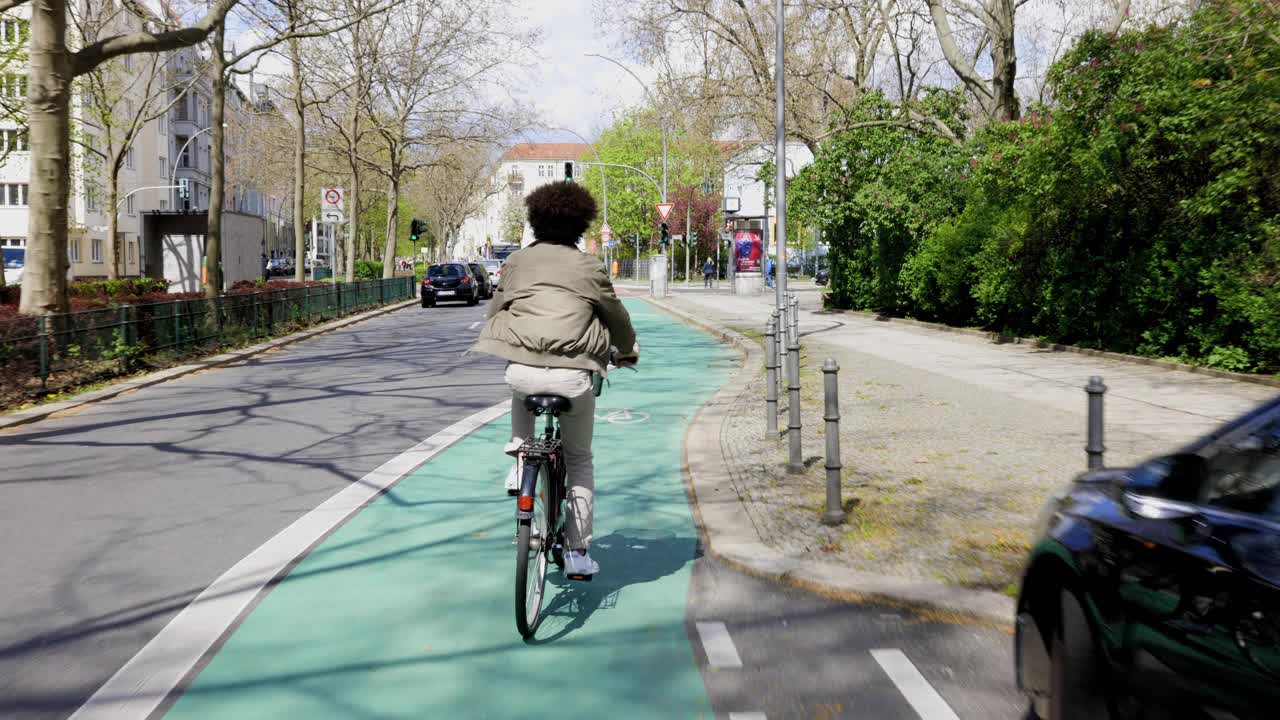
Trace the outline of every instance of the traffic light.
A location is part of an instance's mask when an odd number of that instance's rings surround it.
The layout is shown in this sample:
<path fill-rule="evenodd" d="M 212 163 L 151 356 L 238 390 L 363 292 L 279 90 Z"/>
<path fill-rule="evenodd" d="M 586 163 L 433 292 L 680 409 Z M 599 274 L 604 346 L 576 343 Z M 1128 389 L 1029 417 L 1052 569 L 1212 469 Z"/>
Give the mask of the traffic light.
<path fill-rule="evenodd" d="M 415 218 L 411 220 L 410 235 L 410 240 L 416 243 L 419 239 L 420 235 L 424 232 L 426 223 Z"/>
<path fill-rule="evenodd" d="M 668 223 L 664 222 L 661 225 L 661 235 L 660 244 L 664 251 L 668 248 L 671 240 Z"/>
<path fill-rule="evenodd" d="M 574 180 L 573 172 L 574 168 L 574 164 L 571 160 L 564 163 L 564 170 L 565 180 L 568 182 L 573 182 Z"/>

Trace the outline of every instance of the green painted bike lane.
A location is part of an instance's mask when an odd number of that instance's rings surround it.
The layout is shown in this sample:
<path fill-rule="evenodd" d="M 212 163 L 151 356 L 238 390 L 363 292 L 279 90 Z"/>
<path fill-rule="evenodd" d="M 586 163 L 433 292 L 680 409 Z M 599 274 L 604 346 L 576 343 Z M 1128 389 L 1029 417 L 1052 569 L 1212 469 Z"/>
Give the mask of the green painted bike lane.
<path fill-rule="evenodd" d="M 686 605 L 697 535 L 681 475 L 683 436 L 694 413 L 728 377 L 733 352 L 646 303 L 627 301 L 643 350 L 640 372 L 616 371 L 598 404 L 594 446 L 597 481 L 594 555 L 603 569 L 592 583 L 569 583 L 552 568 L 543 622 L 533 642 L 522 642 L 514 626 L 514 503 L 501 488 L 511 462 L 500 450 L 510 431 L 507 415 L 486 425 L 412 473 L 338 529 L 293 568 L 239 626 L 166 715 L 171 718 L 713 718 L 686 630 Z"/>

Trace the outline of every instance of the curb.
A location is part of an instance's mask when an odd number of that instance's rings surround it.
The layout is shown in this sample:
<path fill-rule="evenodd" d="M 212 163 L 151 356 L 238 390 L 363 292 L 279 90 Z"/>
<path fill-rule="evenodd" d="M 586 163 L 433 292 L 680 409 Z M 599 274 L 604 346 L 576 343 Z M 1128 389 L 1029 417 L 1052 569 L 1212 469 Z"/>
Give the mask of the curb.
<path fill-rule="evenodd" d="M 743 363 L 734 377 L 697 411 L 685 436 L 684 449 L 687 490 L 693 502 L 693 514 L 703 536 L 703 544 L 710 555 L 740 571 L 805 589 L 839 600 L 890 605 L 948 621 L 975 623 L 1010 630 L 1014 623 L 1015 601 L 1001 594 L 952 586 L 933 580 L 904 578 L 857 571 L 832 564 L 798 559 L 786 555 L 764 544 L 751 522 L 745 522 L 741 499 L 728 476 L 718 434 L 743 380 L 753 374 L 763 352 L 759 345 L 738 333 L 672 307 L 659 300 L 644 298 L 646 302 L 738 348 Z"/>
<path fill-rule="evenodd" d="M 824 308 L 817 312 L 832 315 L 852 315 L 881 322 L 897 323 L 934 331 L 968 336 L 987 340 L 994 344 L 1007 344 L 1026 345 L 1037 348 L 1095 357 L 1170 370 L 1174 370 L 1242 382 L 1280 388 L 1280 376 L 1269 376 L 1235 372 L 1172 361 L 1058 343 L 972 328 L 965 328 L 909 318 L 902 318 L 865 311 L 828 309 Z"/>
<path fill-rule="evenodd" d="M 46 404 L 0 416 L 0 431 L 39 422 L 56 414 L 83 407 L 139 389 L 156 385 L 204 370 L 232 364 L 269 351 L 352 325 L 358 322 L 385 314 L 417 304 L 415 299 L 346 317 L 293 334 L 187 364 L 165 369 L 136 378 L 120 382 L 101 389 L 81 394 L 67 400 Z"/>

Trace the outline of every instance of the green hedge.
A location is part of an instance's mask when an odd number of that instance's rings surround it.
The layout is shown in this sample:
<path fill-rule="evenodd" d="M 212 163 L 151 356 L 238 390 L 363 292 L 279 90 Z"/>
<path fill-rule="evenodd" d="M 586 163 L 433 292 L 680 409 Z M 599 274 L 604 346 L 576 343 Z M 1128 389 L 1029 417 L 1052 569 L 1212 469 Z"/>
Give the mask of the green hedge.
<path fill-rule="evenodd" d="M 381 279 L 383 274 L 383 263 L 378 261 L 362 260 L 356 260 L 354 264 L 354 273 L 356 279 Z"/>
<path fill-rule="evenodd" d="M 827 143 L 793 185 L 790 203 L 802 220 L 822 226 L 831 245 L 833 305 L 889 312 L 1102 348 L 1191 361 L 1225 369 L 1272 373 L 1280 371 L 1280 70 L 1280 18 L 1255 2 L 1219 0 L 1178 25 L 1112 35 L 1087 33 L 1048 75 L 1054 105 L 1031 109 L 1020 122 L 991 125 L 961 145 L 901 126 L 868 127 L 840 134 Z M 956 94 L 937 90 L 927 100 L 929 114 L 960 129 L 967 119 Z M 888 119 L 897 111 L 886 100 L 871 95 L 854 111 L 852 121 Z"/>

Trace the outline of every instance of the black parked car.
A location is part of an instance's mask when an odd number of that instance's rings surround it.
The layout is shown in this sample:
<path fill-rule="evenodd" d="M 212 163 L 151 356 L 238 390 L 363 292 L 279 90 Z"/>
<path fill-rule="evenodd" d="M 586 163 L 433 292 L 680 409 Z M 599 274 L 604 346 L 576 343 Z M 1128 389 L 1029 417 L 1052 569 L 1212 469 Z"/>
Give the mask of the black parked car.
<path fill-rule="evenodd" d="M 1088 472 L 1052 500 L 1043 511 L 1018 600 L 1016 659 L 1018 685 L 1029 697 L 1035 713 L 1046 720 L 1069 718 L 1188 718 L 1249 720 L 1280 717 L 1280 401 L 1279 397 L 1171 455 L 1156 458 L 1134 468 Z"/>
<path fill-rule="evenodd" d="M 494 289 L 493 283 L 484 265 L 477 262 L 467 264 L 473 276 L 481 289 L 481 299 L 487 299 L 492 298 Z"/>
<path fill-rule="evenodd" d="M 476 305 L 482 296 L 479 284 L 465 263 L 443 263 L 429 266 L 423 280 L 421 287 L 421 296 L 422 308 L 434 307 L 437 302 L 456 300 L 464 301 L 469 305 Z"/>
<path fill-rule="evenodd" d="M 815 283 L 818 285 L 826 285 L 829 279 L 828 270 L 817 270 L 814 277 Z"/>

